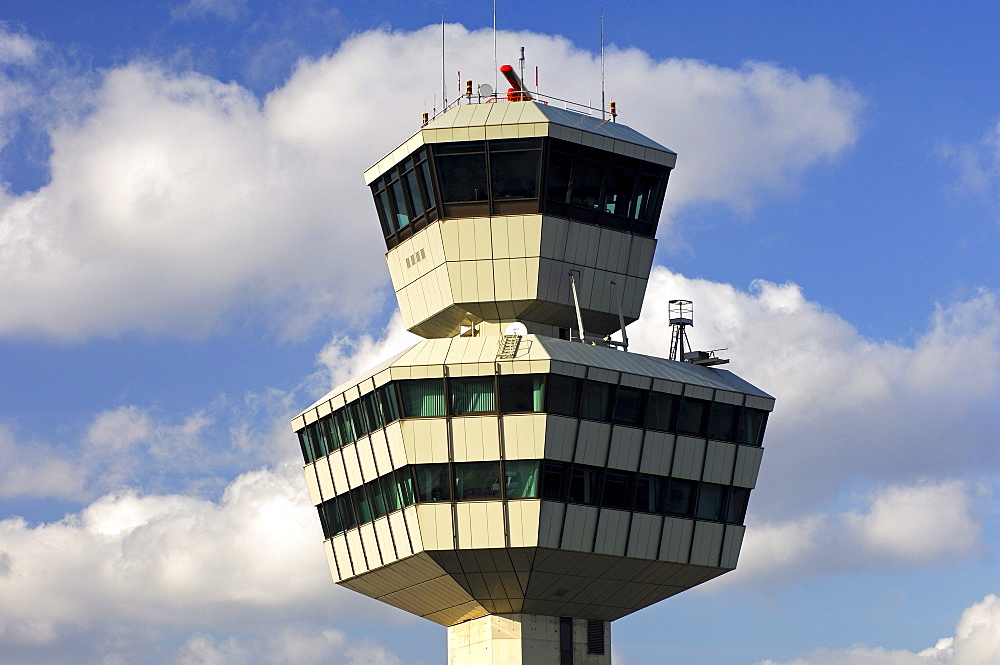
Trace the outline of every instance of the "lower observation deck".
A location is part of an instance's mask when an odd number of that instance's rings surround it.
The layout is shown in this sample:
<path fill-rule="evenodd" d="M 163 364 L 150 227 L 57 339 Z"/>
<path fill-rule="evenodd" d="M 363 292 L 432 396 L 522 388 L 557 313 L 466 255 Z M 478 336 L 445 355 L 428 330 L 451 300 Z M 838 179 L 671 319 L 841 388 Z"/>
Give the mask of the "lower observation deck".
<path fill-rule="evenodd" d="M 447 626 L 489 615 L 518 614 L 611 621 L 734 569 L 744 533 L 743 519 L 762 456 L 761 439 L 774 399 L 730 372 L 548 337 L 525 335 L 512 348 L 495 336 L 425 340 L 329 394 L 292 421 L 306 462 L 305 475 L 322 525 L 332 575 L 342 585 Z"/>

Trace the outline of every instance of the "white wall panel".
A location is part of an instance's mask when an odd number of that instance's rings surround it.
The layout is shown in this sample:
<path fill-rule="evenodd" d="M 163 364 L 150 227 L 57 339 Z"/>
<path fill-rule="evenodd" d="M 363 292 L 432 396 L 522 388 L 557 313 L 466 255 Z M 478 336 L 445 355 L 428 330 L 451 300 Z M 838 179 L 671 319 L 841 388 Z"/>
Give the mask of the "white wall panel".
<path fill-rule="evenodd" d="M 546 501 L 540 501 L 539 518 L 538 546 L 556 549 L 560 547 L 561 532 L 563 527 L 566 505 L 561 503 Z"/>
<path fill-rule="evenodd" d="M 576 455 L 574 461 L 577 463 L 598 466 L 604 466 L 606 462 L 611 431 L 611 427 L 609 423 L 581 420 L 577 437 Z"/>
<path fill-rule="evenodd" d="M 591 552 L 597 523 L 597 515 L 598 509 L 594 507 L 569 504 L 566 509 L 561 545 L 562 549 Z"/>
<path fill-rule="evenodd" d="M 390 563 L 398 558 L 393 536 L 390 526 L 388 515 L 374 521 L 373 525 L 379 547 L 380 555 L 384 564 Z"/>
<path fill-rule="evenodd" d="M 762 458 L 763 449 L 755 447 L 741 445 L 737 446 L 736 465 L 733 484 L 737 486 L 754 489 Z"/>
<path fill-rule="evenodd" d="M 510 543 L 511 547 L 534 547 L 539 545 L 540 510 L 541 502 L 537 500 L 516 500 L 508 502 Z"/>
<path fill-rule="evenodd" d="M 608 467 L 633 471 L 638 469 L 642 447 L 642 430 L 637 428 L 619 425 L 615 425 L 612 432 L 608 462 Z"/>
<path fill-rule="evenodd" d="M 677 436 L 675 446 L 673 467 L 671 472 L 672 476 L 695 480 L 699 480 L 701 476 L 706 440 L 683 436 Z"/>
<path fill-rule="evenodd" d="M 634 513 L 629 535 L 626 556 L 656 560 L 663 522 L 662 516 L 639 513 Z"/>
<path fill-rule="evenodd" d="M 659 560 L 681 563 L 687 563 L 694 529 L 694 521 L 687 519 L 667 517 L 664 520 L 663 531 L 661 536 Z"/>
<path fill-rule="evenodd" d="M 737 562 L 745 532 L 745 527 L 740 525 L 727 525 L 726 527 L 722 552 L 720 567 L 728 569 L 733 569 L 737 566 Z"/>
<path fill-rule="evenodd" d="M 615 556 L 625 556 L 628 537 L 630 517 L 629 512 L 605 508 L 601 510 L 598 523 L 596 541 L 594 547 L 594 552 Z"/>
<path fill-rule="evenodd" d="M 696 521 L 692 546 L 690 563 L 707 566 L 718 566 L 720 560 L 723 538 L 725 531 L 725 525 L 720 523 Z"/>
<path fill-rule="evenodd" d="M 732 477 L 737 445 L 735 444 L 709 440 L 707 445 L 702 480 L 713 483 L 729 484 Z"/>
<path fill-rule="evenodd" d="M 312 505 L 319 505 L 323 500 L 316 474 L 317 470 L 315 464 L 308 464 L 303 470 L 306 483 L 309 493 Z"/>
<path fill-rule="evenodd" d="M 639 470 L 641 472 L 656 475 L 670 475 L 673 461 L 675 435 L 657 431 L 646 430 Z"/>

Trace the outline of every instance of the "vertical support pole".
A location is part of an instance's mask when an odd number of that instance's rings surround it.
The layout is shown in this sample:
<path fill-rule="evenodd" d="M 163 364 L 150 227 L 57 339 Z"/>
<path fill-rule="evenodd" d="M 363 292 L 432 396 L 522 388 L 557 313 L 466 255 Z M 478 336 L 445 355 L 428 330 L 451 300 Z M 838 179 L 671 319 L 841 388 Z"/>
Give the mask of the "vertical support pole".
<path fill-rule="evenodd" d="M 582 319 L 582 315 L 578 299 L 576 284 L 576 276 L 580 272 L 573 270 L 569 272 L 570 282 L 576 313 L 579 331 L 580 340 L 582 343 L 585 339 L 585 333 Z"/>

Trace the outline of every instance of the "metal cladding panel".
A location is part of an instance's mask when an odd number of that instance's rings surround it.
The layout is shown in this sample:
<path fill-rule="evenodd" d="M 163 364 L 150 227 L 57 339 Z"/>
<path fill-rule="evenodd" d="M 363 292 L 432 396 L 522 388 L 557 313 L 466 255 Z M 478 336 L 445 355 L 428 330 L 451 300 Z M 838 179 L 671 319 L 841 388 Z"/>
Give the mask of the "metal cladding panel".
<path fill-rule="evenodd" d="M 724 540 L 720 563 L 720 567 L 724 568 L 728 570 L 735 569 L 745 533 L 745 527 L 740 525 L 727 525 Z"/>
<path fill-rule="evenodd" d="M 578 276 L 577 293 L 588 329 L 597 334 L 609 334 L 619 329 L 618 306 L 628 324 L 638 318 L 649 273 L 654 239 L 635 240 L 631 234 L 613 229 L 604 229 L 550 216 L 534 215 L 436 220 L 386 254 L 389 270 L 407 329 L 422 336 L 448 337 L 457 334 L 459 327 L 481 320 L 498 322 L 515 310 L 519 319 L 564 327 L 575 324 L 575 313 L 570 276 L 572 270 Z"/>
<path fill-rule="evenodd" d="M 720 484 L 729 484 L 733 475 L 737 444 L 708 440 L 702 477 L 702 481 Z"/>
<path fill-rule="evenodd" d="M 733 484 L 737 486 L 754 489 L 759 471 L 763 453 L 763 448 L 740 445 L 737 451 Z"/>

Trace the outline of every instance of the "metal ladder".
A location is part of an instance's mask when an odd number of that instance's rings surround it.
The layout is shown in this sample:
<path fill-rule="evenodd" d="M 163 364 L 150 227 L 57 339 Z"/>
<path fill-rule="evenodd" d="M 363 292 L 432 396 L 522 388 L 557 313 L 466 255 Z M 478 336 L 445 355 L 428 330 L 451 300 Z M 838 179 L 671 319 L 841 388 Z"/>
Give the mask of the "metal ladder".
<path fill-rule="evenodd" d="M 521 337 L 520 335 L 503 335 L 500 340 L 496 358 L 498 359 L 511 359 L 515 358 Z"/>

